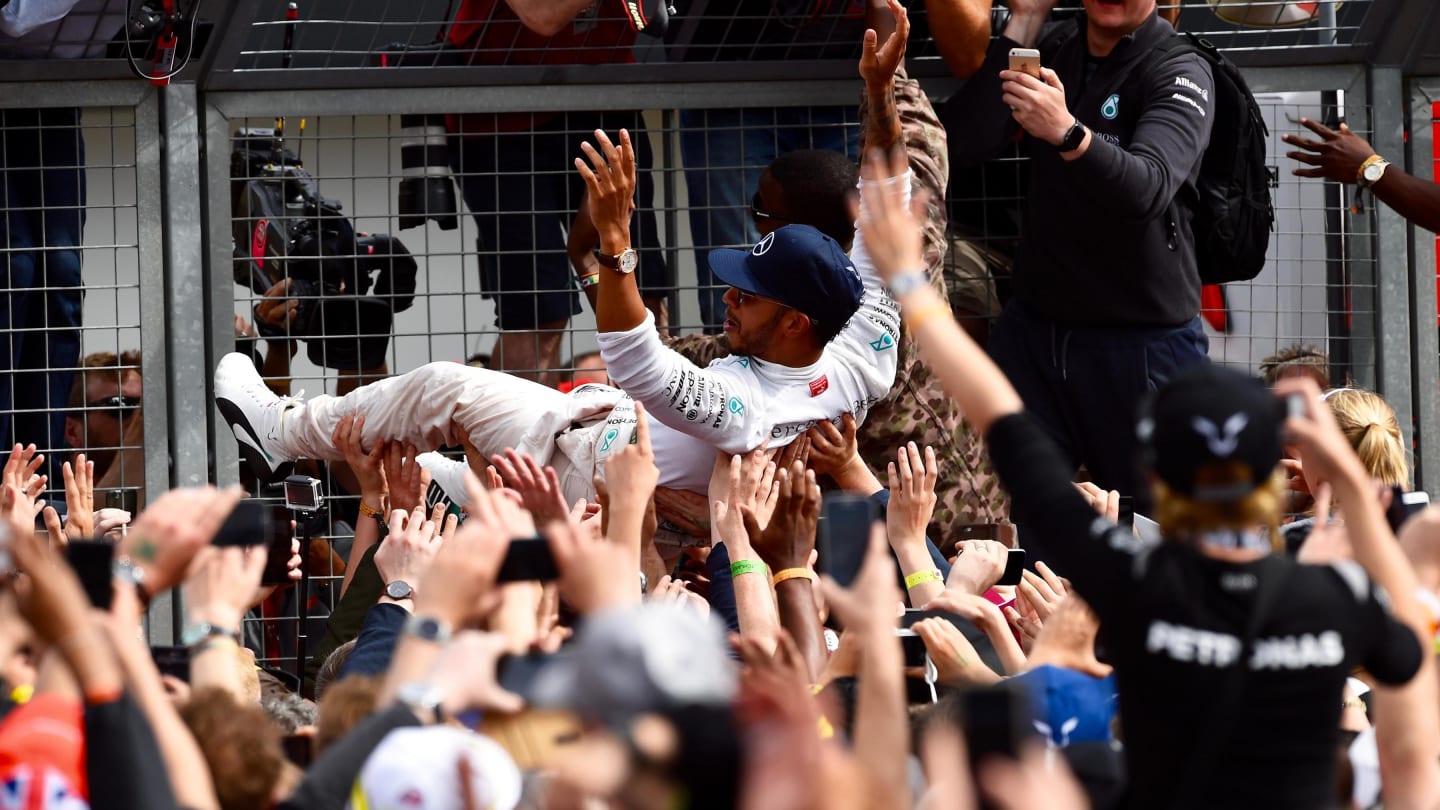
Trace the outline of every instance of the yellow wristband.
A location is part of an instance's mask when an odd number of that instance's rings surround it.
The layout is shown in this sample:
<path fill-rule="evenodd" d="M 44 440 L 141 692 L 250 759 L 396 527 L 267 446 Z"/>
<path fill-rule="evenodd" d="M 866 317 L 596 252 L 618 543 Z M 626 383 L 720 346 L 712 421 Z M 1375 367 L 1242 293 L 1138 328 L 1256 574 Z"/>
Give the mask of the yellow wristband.
<path fill-rule="evenodd" d="M 814 574 L 809 568 L 791 568 L 784 569 L 774 574 L 772 578 L 772 585 L 777 585 L 782 582 L 792 579 L 804 578 L 813 582 L 815 578 Z"/>
<path fill-rule="evenodd" d="M 748 559 L 744 559 L 732 562 L 730 567 L 732 579 L 744 574 L 755 573 L 763 574 L 766 569 L 764 564 L 760 561 Z"/>
<path fill-rule="evenodd" d="M 599 273 L 592 273 L 587 275 L 579 276 L 577 279 L 579 285 L 583 290 L 599 284 Z"/>
<path fill-rule="evenodd" d="M 383 516 L 383 512 L 379 509 L 370 506 L 362 499 L 359 504 L 359 511 L 362 515 L 374 518 Z"/>
<path fill-rule="evenodd" d="M 939 315 L 943 314 L 947 316 L 951 316 L 951 310 L 946 303 L 941 302 L 920 309 L 912 313 L 907 312 L 902 313 L 905 317 L 905 321 L 911 328 L 915 328 L 927 321 Z"/>
<path fill-rule="evenodd" d="M 943 584 L 944 578 L 938 569 L 929 569 L 915 572 L 907 576 L 904 581 L 907 589 L 911 589 L 919 585 L 933 582 Z"/>

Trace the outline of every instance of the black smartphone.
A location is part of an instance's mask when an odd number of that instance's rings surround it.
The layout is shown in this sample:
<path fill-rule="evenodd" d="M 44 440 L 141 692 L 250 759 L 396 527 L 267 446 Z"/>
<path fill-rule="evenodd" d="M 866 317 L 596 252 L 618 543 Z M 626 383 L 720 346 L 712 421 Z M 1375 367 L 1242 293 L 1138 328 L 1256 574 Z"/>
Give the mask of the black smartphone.
<path fill-rule="evenodd" d="M 996 584 L 1004 586 L 1012 586 L 1017 585 L 1021 582 L 1026 560 L 1026 551 L 1022 548 L 1010 548 L 1008 552 L 1006 565 L 1001 577 Z"/>
<path fill-rule="evenodd" d="M 941 554 L 948 560 L 956 557 L 958 544 L 965 541 L 980 540 L 1001 540 L 1001 525 L 996 523 L 979 523 L 962 525 L 949 537 L 944 540 L 939 547 Z"/>
<path fill-rule="evenodd" d="M 967 689 L 961 693 L 961 718 L 972 768 L 988 757 L 1001 756 L 1018 759 L 1025 740 L 1034 735 L 1026 695 L 1019 686 L 1005 682 L 993 686 Z"/>
<path fill-rule="evenodd" d="M 879 518 L 879 505 L 870 498 L 844 494 L 833 494 L 825 497 L 816 539 L 817 557 L 817 572 L 829 574 L 841 585 L 848 587 L 856 577 L 867 553 L 871 528 Z"/>
<path fill-rule="evenodd" d="M 1429 495 L 1424 491 L 1405 492 L 1400 485 L 1393 485 L 1391 502 L 1387 510 L 1387 519 L 1393 532 L 1398 533 L 1400 529 L 1409 518 L 1429 507 Z"/>
<path fill-rule="evenodd" d="M 87 595 L 92 606 L 104 610 L 109 610 L 113 599 L 113 569 L 114 545 L 110 542 L 102 540 L 72 540 L 66 548 L 68 562 L 77 575 Z"/>
<path fill-rule="evenodd" d="M 924 666 L 927 651 L 923 639 L 914 631 L 907 627 L 895 629 L 895 635 L 900 638 L 903 654 L 905 668 L 915 668 Z"/>
<path fill-rule="evenodd" d="M 497 582 L 530 581 L 552 581 L 559 578 L 559 571 L 548 543 L 544 538 L 540 537 L 512 539 L 496 578 Z"/>
<path fill-rule="evenodd" d="M 267 561 L 261 584 L 275 585 L 289 583 L 287 564 L 291 556 L 291 512 L 284 507 L 259 500 L 241 500 L 216 533 L 213 544 L 218 547 L 238 546 L 243 547 L 265 546 L 267 553 Z"/>
<path fill-rule="evenodd" d="M 162 675 L 169 675 L 187 683 L 190 679 L 190 665 L 189 650 L 182 646 L 159 646 L 150 648 L 153 660 L 157 668 Z"/>
<path fill-rule="evenodd" d="M 273 533 L 272 526 L 271 506 L 258 500 L 243 500 L 238 503 L 217 532 L 211 544 L 218 547 L 268 545 Z"/>
<path fill-rule="evenodd" d="M 1134 531 L 1134 519 L 1135 515 L 1134 504 L 1134 497 L 1129 495 L 1120 495 L 1117 521 L 1117 525 L 1131 531 Z"/>

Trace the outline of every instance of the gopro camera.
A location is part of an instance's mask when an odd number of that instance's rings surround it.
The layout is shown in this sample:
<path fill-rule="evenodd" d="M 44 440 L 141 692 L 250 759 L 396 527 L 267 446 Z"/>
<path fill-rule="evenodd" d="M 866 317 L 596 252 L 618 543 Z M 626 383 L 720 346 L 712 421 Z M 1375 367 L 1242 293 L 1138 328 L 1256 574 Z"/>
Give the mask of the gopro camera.
<path fill-rule="evenodd" d="M 321 482 L 317 479 L 302 475 L 291 475 L 283 481 L 285 505 L 291 511 L 312 513 L 320 511 L 323 502 L 323 498 L 320 488 Z"/>

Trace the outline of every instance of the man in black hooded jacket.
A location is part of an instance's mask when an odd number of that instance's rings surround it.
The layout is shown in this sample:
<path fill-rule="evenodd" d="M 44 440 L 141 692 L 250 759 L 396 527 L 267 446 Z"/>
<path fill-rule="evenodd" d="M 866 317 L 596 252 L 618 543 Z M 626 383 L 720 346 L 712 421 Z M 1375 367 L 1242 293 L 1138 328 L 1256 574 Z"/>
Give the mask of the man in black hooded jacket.
<path fill-rule="evenodd" d="M 1019 134 L 1030 156 L 1030 184 L 1013 276 L 1014 297 L 992 329 L 988 348 L 1028 405 L 1076 465 L 1084 464 L 1098 484 L 1135 496 L 1142 510 L 1150 499 L 1135 467 L 1134 413 L 1137 400 L 1184 367 L 1205 362 L 1208 341 L 1199 322 L 1200 286 L 1191 223 L 1196 180 L 1211 129 L 1213 82 L 1209 66 L 1199 55 L 1183 53 L 1168 57 L 1140 75 L 1136 68 L 1175 31 L 1156 11 L 1156 0 L 1084 0 L 1085 13 L 1064 22 L 1046 23 L 1055 0 L 1012 0 L 1003 33 L 993 41 L 983 66 L 947 106 L 943 114 L 955 163 L 975 163 L 992 156 Z M 1007 69 L 1012 47 L 1041 50 L 1040 78 Z"/>

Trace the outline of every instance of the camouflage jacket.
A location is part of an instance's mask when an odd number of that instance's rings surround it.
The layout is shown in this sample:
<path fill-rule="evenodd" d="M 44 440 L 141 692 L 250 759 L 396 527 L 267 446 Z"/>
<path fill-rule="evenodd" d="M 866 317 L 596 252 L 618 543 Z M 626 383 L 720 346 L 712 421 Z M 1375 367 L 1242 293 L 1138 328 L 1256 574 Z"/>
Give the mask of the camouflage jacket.
<path fill-rule="evenodd" d="M 907 440 L 934 447 L 940 463 L 936 507 L 930 527 L 931 537 L 938 543 L 958 535 L 958 526 L 971 523 L 991 523 L 1008 516 L 1008 502 L 986 454 L 983 439 L 967 424 L 930 369 L 921 362 L 917 345 L 902 332 L 896 381 L 888 396 L 872 407 L 857 436 L 860 455 L 883 482 L 887 463 L 895 458 L 895 451 Z M 945 192 L 949 173 L 946 133 L 918 82 L 900 73 L 895 83 L 896 105 L 917 193 L 923 189 L 931 195 L 923 242 L 927 272 L 936 289 L 944 296 L 943 264 L 947 248 Z M 702 367 L 725 353 L 718 337 L 697 335 L 666 339 L 669 345 Z M 868 121 L 868 107 L 862 95 L 860 121 Z M 866 138 L 862 130 L 862 155 Z"/>

